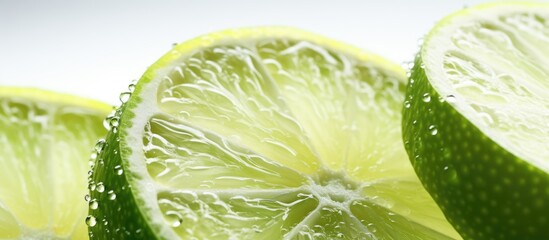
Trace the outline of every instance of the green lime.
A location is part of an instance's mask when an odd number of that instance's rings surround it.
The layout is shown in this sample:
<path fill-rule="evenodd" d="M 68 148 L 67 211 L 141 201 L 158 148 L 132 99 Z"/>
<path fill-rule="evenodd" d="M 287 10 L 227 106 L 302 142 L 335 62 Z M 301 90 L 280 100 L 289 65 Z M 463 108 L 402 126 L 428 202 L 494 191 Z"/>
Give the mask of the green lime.
<path fill-rule="evenodd" d="M 213 33 L 178 45 L 149 69 L 137 84 L 133 93 L 122 93 L 121 100 L 125 103 L 107 120 L 113 127 L 105 140 L 98 143 L 103 164 L 96 164 L 90 188 L 92 198 L 98 202 L 89 215 L 91 236 L 101 239 L 345 239 L 444 239 L 459 238 L 418 180 L 404 150 L 400 127 L 405 85 L 403 70 L 379 57 L 319 36 L 288 28 L 251 28 Z"/>
<path fill-rule="evenodd" d="M 453 226 L 465 239 L 549 239 L 549 67 L 549 4 L 537 4 L 497 3 L 480 6 L 463 10 L 442 20 L 427 36 L 412 70 L 404 106 L 403 132 L 406 149 L 417 174 Z"/>
<path fill-rule="evenodd" d="M 111 108 L 101 103 L 76 97 L 27 88 L 0 87 L 0 154 L 0 214 L 0 239 L 88 239 L 87 229 L 83 220 L 87 213 L 88 206 L 84 199 L 86 192 L 86 174 L 89 168 L 87 159 L 90 155 L 90 147 L 97 138 L 106 133 L 102 125 L 103 119 Z"/>

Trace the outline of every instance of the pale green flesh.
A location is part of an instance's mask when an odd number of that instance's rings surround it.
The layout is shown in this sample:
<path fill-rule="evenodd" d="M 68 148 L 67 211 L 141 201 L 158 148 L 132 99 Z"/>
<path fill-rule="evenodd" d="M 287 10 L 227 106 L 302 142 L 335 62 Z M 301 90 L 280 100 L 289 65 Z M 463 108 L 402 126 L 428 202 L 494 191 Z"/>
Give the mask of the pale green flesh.
<path fill-rule="evenodd" d="M 521 157 L 529 160 L 537 166 L 549 172 L 549 170 L 549 102 L 549 15 L 511 13 L 500 17 L 495 21 L 483 20 L 473 23 L 466 23 L 461 25 L 453 31 L 450 48 L 444 55 L 444 75 L 447 79 L 451 89 L 447 92 L 458 106 L 469 106 L 474 114 L 469 114 L 470 119 L 487 132 L 497 142 Z"/>
<path fill-rule="evenodd" d="M 48 103 L 39 103 L 23 98 L 0 96 L 0 156 L 0 224 L 0 238 L 23 238 L 52 239 L 87 238 L 87 228 L 83 220 L 87 212 L 87 205 L 83 198 L 86 193 L 86 174 L 89 167 L 87 161 L 95 139 L 104 131 L 101 126 L 102 117 L 99 112 L 84 110 L 80 107 L 65 106 Z"/>
<path fill-rule="evenodd" d="M 182 59 L 160 83 L 157 92 L 158 104 L 163 113 L 153 115 L 144 129 L 143 146 L 148 172 L 156 184 L 158 204 L 167 224 L 182 238 L 213 239 L 275 238 L 320 239 L 346 238 L 351 239 L 424 239 L 459 238 L 445 220 L 434 202 L 425 191 L 416 177 L 404 151 L 400 131 L 400 108 L 405 84 L 397 77 L 371 63 L 363 63 L 306 41 L 262 40 L 244 46 L 221 46 L 200 50 Z"/>

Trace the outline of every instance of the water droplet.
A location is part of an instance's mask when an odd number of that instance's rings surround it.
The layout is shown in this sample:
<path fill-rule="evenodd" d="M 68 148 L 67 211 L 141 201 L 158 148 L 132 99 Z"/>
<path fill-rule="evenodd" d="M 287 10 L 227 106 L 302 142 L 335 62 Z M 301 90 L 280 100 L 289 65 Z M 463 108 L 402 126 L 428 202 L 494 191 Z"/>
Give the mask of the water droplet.
<path fill-rule="evenodd" d="M 85 221 L 88 226 L 91 227 L 95 226 L 97 223 L 96 218 L 90 215 L 86 217 Z"/>
<path fill-rule="evenodd" d="M 95 165 L 95 161 L 90 160 L 88 163 L 91 169 L 94 169 Z"/>
<path fill-rule="evenodd" d="M 89 204 L 89 208 L 94 210 L 97 209 L 99 204 L 97 200 L 95 199 L 94 199 L 90 201 Z"/>
<path fill-rule="evenodd" d="M 108 193 L 108 199 L 110 200 L 114 200 L 116 199 L 116 195 L 113 190 L 110 190 Z"/>
<path fill-rule="evenodd" d="M 179 227 L 181 225 L 182 221 L 182 219 L 177 218 L 179 219 L 175 220 L 172 224 L 172 227 Z"/>
<path fill-rule="evenodd" d="M 95 160 L 97 157 L 97 152 L 92 152 L 91 156 L 90 154 L 90 159 L 88 160 L 92 161 L 96 161 Z"/>
<path fill-rule="evenodd" d="M 88 176 L 92 176 L 93 174 L 93 170 L 89 170 L 88 172 Z"/>
<path fill-rule="evenodd" d="M 106 117 L 103 121 L 103 125 L 104 127 L 108 132 L 111 128 L 109 122 L 111 118 L 111 116 Z"/>
<path fill-rule="evenodd" d="M 122 175 L 124 171 L 123 170 L 121 166 L 120 165 L 116 165 L 114 168 L 114 170 L 117 176 L 118 175 Z"/>
<path fill-rule="evenodd" d="M 457 101 L 455 96 L 453 95 L 447 95 L 446 98 L 446 102 L 451 103 L 455 103 Z"/>
<path fill-rule="evenodd" d="M 99 153 L 104 149 L 105 145 L 105 140 L 103 139 L 99 139 L 94 147 L 95 151 L 98 153 Z"/>
<path fill-rule="evenodd" d="M 87 194 L 84 196 L 84 200 L 87 202 L 89 202 L 91 197 L 89 196 L 91 195 Z"/>
<path fill-rule="evenodd" d="M 428 128 L 430 132 L 430 134 L 434 136 L 435 135 L 437 135 L 438 131 L 435 125 L 430 125 Z"/>
<path fill-rule="evenodd" d="M 411 107 L 411 103 L 409 101 L 405 101 L 404 103 L 404 107 L 407 109 L 409 109 Z"/>
<path fill-rule="evenodd" d="M 425 102 L 429 102 L 431 101 L 431 97 L 429 93 L 425 93 L 424 95 L 423 93 L 422 100 Z"/>
<path fill-rule="evenodd" d="M 425 68 L 425 65 L 422 63 L 421 62 L 420 68 L 423 69 Z"/>
<path fill-rule="evenodd" d="M 104 192 L 105 188 L 105 187 L 102 182 L 99 182 L 96 187 L 96 191 L 101 193 Z"/>
<path fill-rule="evenodd" d="M 443 170 L 446 176 L 446 180 L 451 183 L 455 183 L 454 184 L 459 182 L 459 180 L 457 172 L 453 167 L 449 166 L 445 166 L 444 165 Z"/>
<path fill-rule="evenodd" d="M 135 84 L 134 83 L 130 83 L 128 86 L 128 90 L 131 92 L 133 92 L 135 89 Z"/>
<path fill-rule="evenodd" d="M 112 128 L 117 128 L 119 125 L 119 117 L 115 116 L 113 117 L 109 120 L 109 126 Z"/>
<path fill-rule="evenodd" d="M 131 92 L 123 92 L 119 95 L 119 99 L 121 103 L 126 103 L 129 99 L 131 95 Z"/>
<path fill-rule="evenodd" d="M 168 212 L 165 216 L 167 222 L 173 227 L 178 227 L 182 224 L 183 220 L 182 218 L 177 215 L 178 214 L 172 211 L 168 211 Z"/>
<path fill-rule="evenodd" d="M 88 188 L 90 191 L 94 191 L 96 188 L 96 186 L 93 182 L 89 184 Z"/>

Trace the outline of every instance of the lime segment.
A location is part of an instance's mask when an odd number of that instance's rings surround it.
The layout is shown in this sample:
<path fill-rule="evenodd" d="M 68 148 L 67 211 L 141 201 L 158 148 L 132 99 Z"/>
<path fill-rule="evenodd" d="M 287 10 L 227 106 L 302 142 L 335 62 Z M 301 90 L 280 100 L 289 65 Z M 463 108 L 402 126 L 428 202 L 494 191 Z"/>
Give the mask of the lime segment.
<path fill-rule="evenodd" d="M 86 228 L 82 219 L 86 216 L 87 206 L 83 198 L 86 192 L 86 175 L 91 144 L 102 134 L 106 132 L 101 125 L 103 116 L 110 110 L 108 106 L 88 100 L 32 89 L 13 88 L 1 87 L 0 92 L 0 144 L 2 169 L 0 167 L 0 238 L 57 238 L 61 239 L 78 238 L 87 238 Z"/>
<path fill-rule="evenodd" d="M 106 164 L 94 170 L 93 184 L 102 183 L 117 194 L 116 200 L 110 201 L 107 194 L 92 190 L 92 197 L 103 203 L 89 212 L 97 221 L 108 219 L 109 225 L 98 224 L 90 227 L 92 234 L 101 238 L 128 236 L 141 238 L 224 239 L 375 239 L 387 236 L 384 232 L 395 232 L 396 236 L 416 236 L 423 239 L 446 239 L 459 238 L 420 183 L 406 157 L 400 133 L 401 103 L 404 97 L 404 74 L 401 69 L 375 56 L 311 34 L 284 28 L 260 28 L 229 31 L 200 37 L 178 46 L 153 66 L 138 83 L 135 92 L 119 110 L 120 127 L 108 135 L 105 149 L 100 153 Z M 359 203 L 367 203 L 378 208 L 375 217 L 366 217 L 352 209 Z M 404 189 L 414 196 L 403 196 L 397 192 Z M 393 226 L 393 219 L 388 216 L 400 216 Z M 129 203 L 119 201 L 122 197 L 130 199 Z M 124 214 L 112 213 L 125 208 Z M 123 170 L 123 174 L 117 175 L 116 168 Z"/>

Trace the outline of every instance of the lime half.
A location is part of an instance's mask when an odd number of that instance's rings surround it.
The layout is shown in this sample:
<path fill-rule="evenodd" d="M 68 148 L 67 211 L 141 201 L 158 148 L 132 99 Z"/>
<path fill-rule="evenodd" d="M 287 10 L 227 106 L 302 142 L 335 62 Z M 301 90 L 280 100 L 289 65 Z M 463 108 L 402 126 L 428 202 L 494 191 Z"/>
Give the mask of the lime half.
<path fill-rule="evenodd" d="M 0 229 L 0 239 L 88 239 L 87 230 L 83 220 L 86 215 L 88 206 L 84 200 L 86 189 L 86 175 L 90 153 L 90 145 L 100 136 L 106 133 L 102 125 L 103 118 L 110 110 L 110 106 L 90 100 L 33 89 L 4 87 L 0 87 Z"/>
<path fill-rule="evenodd" d="M 124 105 L 107 120 L 114 125 L 105 142 L 99 141 L 100 157 L 105 163 L 96 165 L 90 187 L 92 199 L 96 203 L 90 212 L 90 234 L 100 239 L 139 238 L 152 239 L 440 239 L 459 238 L 418 180 L 406 156 L 401 138 L 401 105 L 404 98 L 405 74 L 400 68 L 378 57 L 321 37 L 288 28 L 255 28 L 226 31 L 203 36 L 177 46 L 149 69 L 138 83 L 130 98 L 128 92 L 121 95 Z"/>
<path fill-rule="evenodd" d="M 441 207 L 447 218 L 464 238 L 477 239 L 549 239 L 549 25 L 549 4 L 514 4 L 508 3 L 483 5 L 462 11 L 443 20 L 427 36 L 412 71 L 403 116 L 403 132 L 407 151 L 417 173 L 429 192 Z"/>

